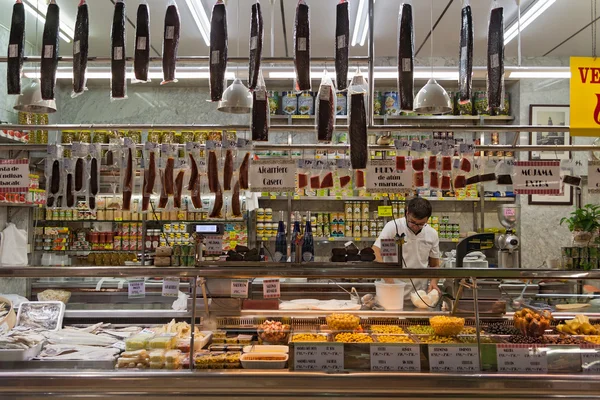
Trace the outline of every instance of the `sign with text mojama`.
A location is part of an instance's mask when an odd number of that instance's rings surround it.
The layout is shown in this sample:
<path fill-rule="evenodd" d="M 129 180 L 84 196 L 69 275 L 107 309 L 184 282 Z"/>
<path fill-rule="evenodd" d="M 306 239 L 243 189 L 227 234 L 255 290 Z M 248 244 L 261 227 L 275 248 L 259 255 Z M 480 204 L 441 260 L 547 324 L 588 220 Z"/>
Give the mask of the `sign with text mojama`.
<path fill-rule="evenodd" d="M 600 137 L 600 58 L 586 57 L 570 57 L 570 64 L 571 75 L 570 84 L 570 132 L 571 136 L 585 136 Z"/>

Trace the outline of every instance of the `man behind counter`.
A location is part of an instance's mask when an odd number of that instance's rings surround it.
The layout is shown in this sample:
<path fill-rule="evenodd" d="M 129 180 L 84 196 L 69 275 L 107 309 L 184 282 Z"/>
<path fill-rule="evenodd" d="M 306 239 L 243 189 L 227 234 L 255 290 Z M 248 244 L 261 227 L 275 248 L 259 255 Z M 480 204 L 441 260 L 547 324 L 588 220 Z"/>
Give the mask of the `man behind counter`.
<path fill-rule="evenodd" d="M 405 234 L 405 241 L 402 250 L 405 265 L 402 268 L 434 268 L 439 267 L 440 263 L 439 239 L 436 231 L 426 224 L 432 213 L 432 207 L 429 201 L 420 197 L 415 197 L 408 202 L 406 209 L 406 217 L 393 220 L 387 223 L 375 243 L 373 247 L 377 262 L 398 263 L 398 257 L 381 257 L 381 239 L 394 239 Z M 432 279 L 428 287 L 426 279 L 412 279 L 417 290 L 424 290 L 428 292 L 435 289 L 441 292 L 437 285 L 438 279 Z M 413 289 L 409 280 L 404 294 L 409 297 Z M 394 283 L 394 279 L 386 278 L 385 283 Z"/>

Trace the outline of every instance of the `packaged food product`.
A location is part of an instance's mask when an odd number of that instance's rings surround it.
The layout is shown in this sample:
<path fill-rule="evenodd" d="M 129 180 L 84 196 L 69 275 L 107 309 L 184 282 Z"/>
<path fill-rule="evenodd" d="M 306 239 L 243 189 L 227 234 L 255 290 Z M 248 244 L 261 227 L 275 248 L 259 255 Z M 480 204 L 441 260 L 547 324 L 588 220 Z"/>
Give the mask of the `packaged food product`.
<path fill-rule="evenodd" d="M 154 333 L 141 333 L 136 335 L 135 335 L 125 339 L 126 349 L 128 351 L 138 350 L 145 349 L 148 347 L 149 340 L 154 337 Z"/>
<path fill-rule="evenodd" d="M 165 361 L 165 350 L 163 349 L 156 349 L 149 352 L 149 361 L 152 363 L 164 363 Z"/>

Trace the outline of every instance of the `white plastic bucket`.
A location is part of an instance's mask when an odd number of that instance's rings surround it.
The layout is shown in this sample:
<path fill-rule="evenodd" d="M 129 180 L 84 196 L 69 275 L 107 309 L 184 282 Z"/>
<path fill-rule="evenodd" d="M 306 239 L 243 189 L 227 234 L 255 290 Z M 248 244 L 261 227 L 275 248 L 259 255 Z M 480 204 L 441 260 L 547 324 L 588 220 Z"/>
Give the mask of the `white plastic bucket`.
<path fill-rule="evenodd" d="M 405 282 L 390 283 L 386 283 L 382 281 L 375 281 L 376 295 L 378 303 L 387 310 L 403 310 L 404 300 L 404 292 L 406 284 Z"/>

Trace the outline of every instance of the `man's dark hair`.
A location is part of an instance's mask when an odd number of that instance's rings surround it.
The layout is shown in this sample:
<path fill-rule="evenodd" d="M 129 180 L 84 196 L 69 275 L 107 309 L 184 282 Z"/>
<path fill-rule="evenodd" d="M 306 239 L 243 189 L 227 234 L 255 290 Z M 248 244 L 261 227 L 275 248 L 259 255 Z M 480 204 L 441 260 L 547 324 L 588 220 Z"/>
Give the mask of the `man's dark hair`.
<path fill-rule="evenodd" d="M 427 200 L 421 197 L 414 197 L 408 202 L 407 207 L 407 213 L 419 220 L 431 217 L 432 211 L 432 207 L 431 203 Z"/>

